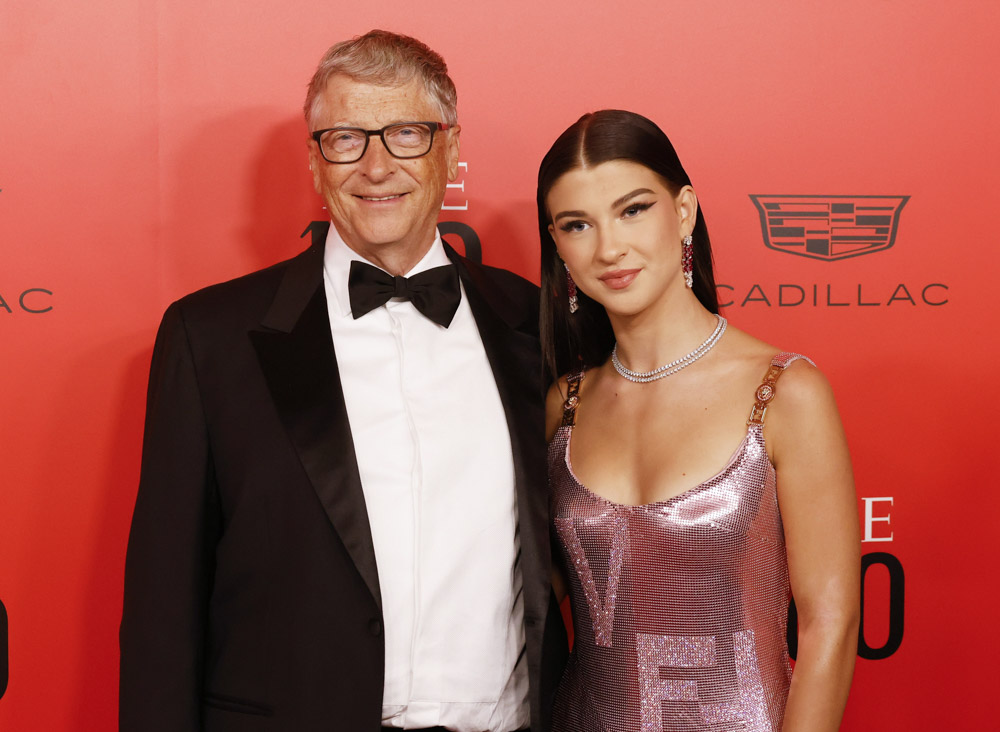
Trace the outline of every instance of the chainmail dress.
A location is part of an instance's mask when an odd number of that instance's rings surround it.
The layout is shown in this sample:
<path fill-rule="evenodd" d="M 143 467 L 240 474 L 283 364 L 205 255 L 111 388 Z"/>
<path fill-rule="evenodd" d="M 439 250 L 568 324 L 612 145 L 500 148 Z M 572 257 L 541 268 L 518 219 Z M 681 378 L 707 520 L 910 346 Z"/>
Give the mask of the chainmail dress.
<path fill-rule="evenodd" d="M 803 356 L 780 352 L 758 389 L 745 438 L 728 463 L 716 476 L 668 500 L 637 506 L 614 503 L 586 489 L 573 474 L 569 452 L 582 373 L 571 376 L 562 424 L 550 444 L 548 456 L 555 529 L 570 590 L 575 637 L 574 647 L 555 699 L 552 732 L 779 732 L 792 673 L 785 640 L 790 591 L 782 523 L 777 500 L 775 471 L 765 451 L 763 424 L 767 404 L 775 394 L 775 383 L 786 366 Z"/>

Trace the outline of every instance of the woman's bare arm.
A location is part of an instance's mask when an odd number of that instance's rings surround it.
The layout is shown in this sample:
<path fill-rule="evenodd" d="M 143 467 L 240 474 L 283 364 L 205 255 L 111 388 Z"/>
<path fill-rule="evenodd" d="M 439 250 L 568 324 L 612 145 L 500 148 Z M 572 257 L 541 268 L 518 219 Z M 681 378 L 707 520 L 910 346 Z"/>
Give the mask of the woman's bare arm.
<path fill-rule="evenodd" d="M 851 683 L 856 654 L 860 603 L 860 541 L 853 478 L 848 449 L 831 388 L 825 377 L 816 369 L 800 361 L 791 366 L 776 387 L 777 394 L 767 418 L 766 435 L 777 472 L 779 502 L 785 534 L 791 586 L 798 613 L 798 652 L 783 724 L 783 732 L 838 731 Z"/>

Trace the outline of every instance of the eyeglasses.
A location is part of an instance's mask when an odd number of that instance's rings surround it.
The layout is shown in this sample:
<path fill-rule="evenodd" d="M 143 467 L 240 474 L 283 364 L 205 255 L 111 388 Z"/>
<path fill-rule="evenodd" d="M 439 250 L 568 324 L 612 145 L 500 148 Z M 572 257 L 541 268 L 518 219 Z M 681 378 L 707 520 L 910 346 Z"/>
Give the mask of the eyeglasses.
<path fill-rule="evenodd" d="M 405 159 L 417 158 L 427 154 L 432 149 L 435 131 L 449 129 L 450 125 L 444 123 L 428 121 L 391 124 L 377 130 L 347 127 L 329 128 L 313 132 L 311 136 L 317 143 L 324 159 L 328 162 L 338 164 L 354 163 L 360 160 L 366 152 L 371 135 L 379 136 L 389 154 L 396 158 Z"/>

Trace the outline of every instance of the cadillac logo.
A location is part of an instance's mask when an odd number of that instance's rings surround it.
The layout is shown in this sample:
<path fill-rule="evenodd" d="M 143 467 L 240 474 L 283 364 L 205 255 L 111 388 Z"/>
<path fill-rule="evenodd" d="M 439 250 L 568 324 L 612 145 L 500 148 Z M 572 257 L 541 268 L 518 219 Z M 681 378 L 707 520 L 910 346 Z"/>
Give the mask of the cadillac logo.
<path fill-rule="evenodd" d="M 764 243 L 768 248 L 792 254 L 828 261 L 839 260 L 885 250 L 893 246 L 898 226 L 900 213 L 910 196 L 779 195 L 750 195 L 751 199 L 759 212 Z"/>

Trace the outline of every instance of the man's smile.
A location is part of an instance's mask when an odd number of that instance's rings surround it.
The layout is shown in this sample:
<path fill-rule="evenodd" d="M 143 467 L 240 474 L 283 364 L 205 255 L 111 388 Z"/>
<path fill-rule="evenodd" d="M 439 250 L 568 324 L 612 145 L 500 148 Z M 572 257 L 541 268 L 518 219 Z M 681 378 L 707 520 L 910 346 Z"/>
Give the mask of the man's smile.
<path fill-rule="evenodd" d="M 383 196 L 368 196 L 355 194 L 355 197 L 368 202 L 381 202 L 397 200 L 408 194 L 406 193 L 399 193 Z"/>

